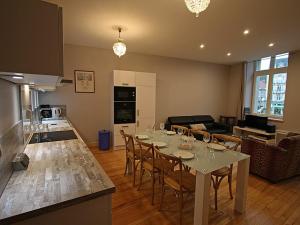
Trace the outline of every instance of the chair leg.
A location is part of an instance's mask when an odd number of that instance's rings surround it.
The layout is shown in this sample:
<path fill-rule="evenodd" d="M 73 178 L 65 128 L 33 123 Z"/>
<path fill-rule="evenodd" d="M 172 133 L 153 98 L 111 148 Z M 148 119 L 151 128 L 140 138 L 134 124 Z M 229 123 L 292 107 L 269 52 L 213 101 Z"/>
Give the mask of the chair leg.
<path fill-rule="evenodd" d="M 216 187 L 214 187 L 215 195 L 215 210 L 219 209 L 218 208 L 217 204 L 218 192 L 218 188 Z"/>
<path fill-rule="evenodd" d="M 133 186 L 135 186 L 136 172 L 135 160 L 134 159 L 132 163 L 133 171 Z"/>
<path fill-rule="evenodd" d="M 140 190 L 142 183 L 142 179 L 145 171 L 142 167 L 141 165 L 140 173 L 140 177 L 139 186 L 137 190 Z"/>
<path fill-rule="evenodd" d="M 228 180 L 229 188 L 230 198 L 233 199 L 232 188 L 232 175 L 228 175 Z"/>
<path fill-rule="evenodd" d="M 179 195 L 179 224 L 182 225 L 182 215 L 183 201 L 183 192 L 180 192 Z"/>
<path fill-rule="evenodd" d="M 126 176 L 128 168 L 128 162 L 129 164 L 128 159 L 129 158 L 126 158 L 126 162 L 125 169 L 124 176 Z"/>
<path fill-rule="evenodd" d="M 165 192 L 164 183 L 162 180 L 161 187 L 161 194 L 160 205 L 159 210 L 163 209 L 162 208 L 162 205 L 164 197 Z"/>
<path fill-rule="evenodd" d="M 155 176 L 153 172 L 151 173 L 152 179 L 152 206 L 154 203 L 154 195 L 155 187 L 154 189 L 155 181 Z"/>

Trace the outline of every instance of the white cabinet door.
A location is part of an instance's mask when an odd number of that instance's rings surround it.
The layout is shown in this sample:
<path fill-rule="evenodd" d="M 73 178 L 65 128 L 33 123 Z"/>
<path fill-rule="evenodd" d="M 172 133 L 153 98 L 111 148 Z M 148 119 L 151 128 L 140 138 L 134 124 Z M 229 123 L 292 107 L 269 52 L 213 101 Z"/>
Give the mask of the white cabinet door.
<path fill-rule="evenodd" d="M 156 74 L 150 73 L 145 73 L 137 72 L 136 75 L 136 107 L 137 111 L 136 116 L 136 130 L 137 132 L 141 132 L 145 130 L 153 127 L 155 123 L 156 97 Z"/>
<path fill-rule="evenodd" d="M 114 70 L 114 86 L 135 86 L 135 72 L 131 71 L 126 71 Z"/>
<path fill-rule="evenodd" d="M 136 86 L 151 86 L 155 87 L 156 85 L 156 74 L 154 73 L 137 72 L 136 72 L 135 79 Z"/>
<path fill-rule="evenodd" d="M 119 146 L 124 146 L 125 144 L 125 143 L 120 133 L 120 130 L 124 130 L 125 133 L 132 135 L 134 135 L 136 131 L 136 126 L 133 122 L 133 124 L 115 124 L 114 127 L 114 138 L 113 143 L 114 141 L 114 147 Z"/>

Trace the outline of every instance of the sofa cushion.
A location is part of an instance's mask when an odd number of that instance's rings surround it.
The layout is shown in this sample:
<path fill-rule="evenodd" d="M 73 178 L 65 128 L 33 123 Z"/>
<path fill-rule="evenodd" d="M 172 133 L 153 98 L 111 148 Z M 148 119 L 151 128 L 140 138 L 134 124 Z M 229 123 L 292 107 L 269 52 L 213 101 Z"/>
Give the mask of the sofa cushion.
<path fill-rule="evenodd" d="M 202 123 L 198 124 L 190 124 L 191 129 L 196 130 L 207 130 L 206 126 Z"/>

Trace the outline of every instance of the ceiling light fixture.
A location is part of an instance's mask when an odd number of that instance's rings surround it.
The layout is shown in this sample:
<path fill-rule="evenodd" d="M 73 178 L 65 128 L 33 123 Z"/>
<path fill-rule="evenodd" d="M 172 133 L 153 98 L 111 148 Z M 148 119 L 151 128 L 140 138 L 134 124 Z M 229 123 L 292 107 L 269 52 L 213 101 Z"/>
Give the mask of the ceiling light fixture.
<path fill-rule="evenodd" d="M 227 56 L 231 56 L 231 53 L 229 52 L 228 51 Z"/>
<path fill-rule="evenodd" d="M 201 44 L 200 47 L 202 50 L 205 46 L 205 44 Z"/>
<path fill-rule="evenodd" d="M 11 78 L 15 79 L 19 79 L 20 80 L 24 78 L 23 76 L 14 76 Z"/>
<path fill-rule="evenodd" d="M 210 0 L 185 0 L 186 5 L 189 11 L 191 11 L 191 12 L 196 14 L 196 17 L 199 17 L 199 15 L 202 11 L 206 10 L 210 3 Z"/>
<path fill-rule="evenodd" d="M 250 32 L 250 30 L 248 29 L 244 30 L 243 33 L 244 35 L 248 35 Z"/>
<path fill-rule="evenodd" d="M 272 47 L 276 44 L 272 42 L 267 45 L 270 47 Z"/>
<path fill-rule="evenodd" d="M 125 43 L 124 43 L 122 38 L 121 40 L 121 33 L 122 29 L 119 27 L 118 29 L 119 35 L 118 39 L 116 43 L 114 43 L 113 48 L 114 53 L 120 58 L 121 56 L 125 55 L 127 47 L 126 49 L 126 47 Z"/>

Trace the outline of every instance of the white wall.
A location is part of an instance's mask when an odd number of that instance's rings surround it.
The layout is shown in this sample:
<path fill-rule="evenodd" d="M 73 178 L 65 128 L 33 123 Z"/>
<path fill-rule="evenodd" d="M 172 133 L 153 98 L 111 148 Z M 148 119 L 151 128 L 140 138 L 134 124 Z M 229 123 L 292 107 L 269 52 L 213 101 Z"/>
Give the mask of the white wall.
<path fill-rule="evenodd" d="M 227 88 L 229 72 L 229 66 L 220 65 L 180 59 L 129 53 L 120 59 L 113 54 L 112 50 L 108 50 L 79 46 L 69 45 L 65 45 L 64 54 L 64 70 L 65 78 L 74 79 L 74 70 L 95 70 L 96 90 L 95 94 L 76 94 L 74 90 L 74 84 L 67 86 L 58 88 L 56 92 L 51 93 L 41 94 L 40 101 L 44 104 L 63 104 L 67 105 L 67 112 L 68 116 L 74 125 L 88 143 L 97 141 L 97 131 L 102 128 L 110 129 L 110 112 L 111 102 L 110 95 L 112 86 L 110 82 L 113 70 L 115 69 L 157 73 L 157 91 L 156 118 L 157 122 L 165 121 L 168 116 L 202 114 L 209 114 L 218 119 L 219 115 L 226 112 L 227 99 L 226 98 L 228 92 Z"/>

